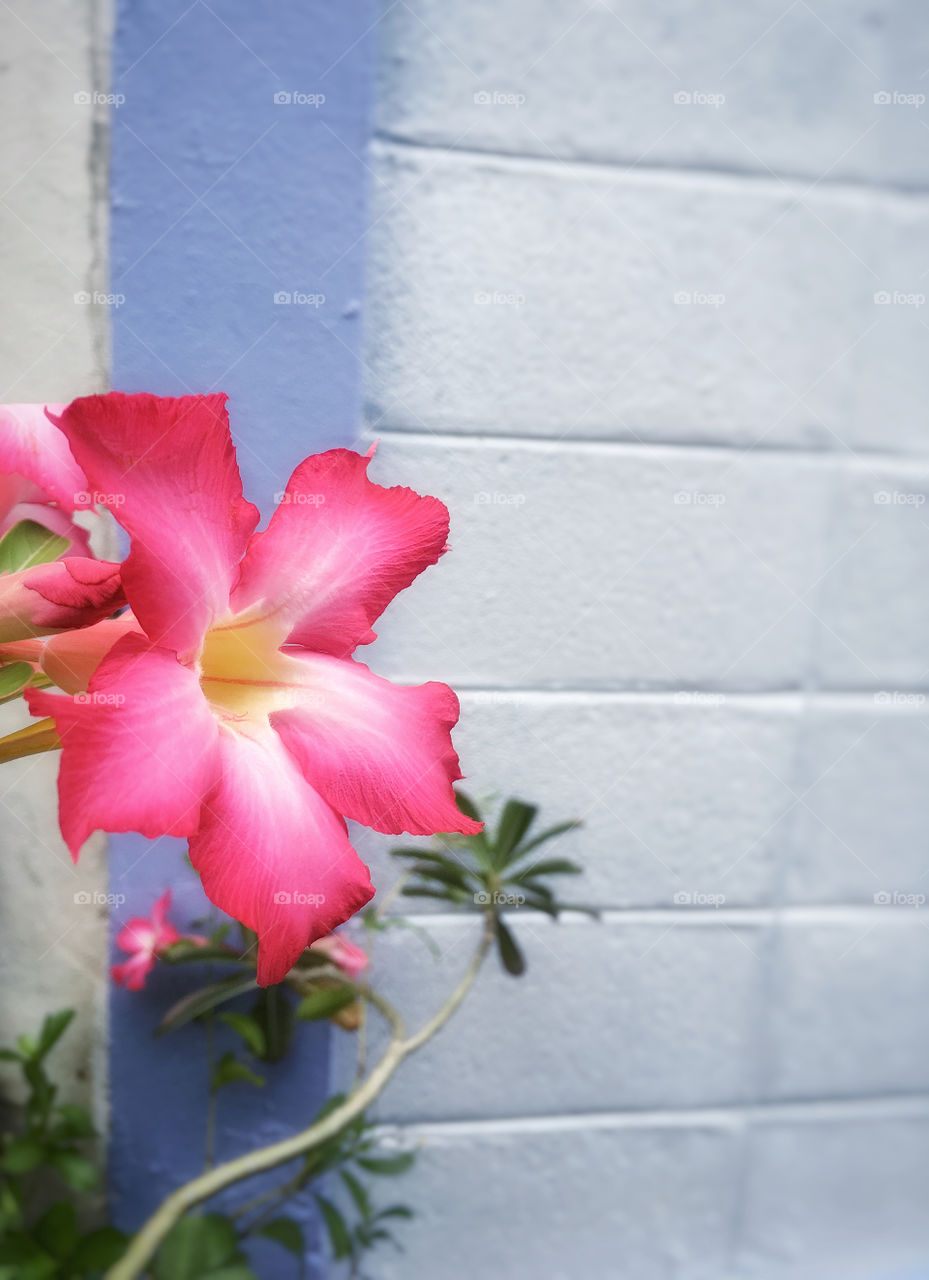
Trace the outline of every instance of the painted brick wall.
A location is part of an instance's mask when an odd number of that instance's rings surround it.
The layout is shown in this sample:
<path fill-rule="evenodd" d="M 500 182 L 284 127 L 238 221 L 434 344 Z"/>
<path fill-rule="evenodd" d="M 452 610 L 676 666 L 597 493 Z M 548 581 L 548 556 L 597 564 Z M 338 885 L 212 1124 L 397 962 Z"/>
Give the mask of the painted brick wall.
<path fill-rule="evenodd" d="M 18 0 L 0 13 L 3 54 L 0 69 L 0 267 L 3 303 L 0 331 L 0 403 L 63 400 L 106 389 L 109 320 L 99 298 L 107 289 L 105 254 L 107 201 L 105 127 L 110 13 L 106 0 Z M 69 1097 L 94 1100 L 101 1129 L 105 1121 L 105 981 L 107 889 L 103 838 L 93 840 L 75 868 L 59 834 L 55 798 L 58 759 L 40 756 L 5 765 L 0 784 L 0 836 L 3 858 L 3 887 L 0 896 L 0 1020 L 4 1044 L 39 1025 L 43 1013 L 71 1006 L 83 1015 L 56 1052 L 54 1063 Z M 20 727 L 25 719 L 21 704 L 0 707 L 0 734 Z M 113 548 L 104 535 L 96 546 L 102 555 Z"/>
<path fill-rule="evenodd" d="M 929 233 L 926 85 L 929 21 L 921 5 L 898 0 L 733 3 L 409 0 L 385 7 L 369 269 L 367 431 L 380 439 L 377 476 L 441 495 L 453 510 L 452 554 L 390 609 L 375 665 L 399 678 L 447 678 L 463 692 L 459 744 L 471 787 L 542 800 L 551 819 L 580 814 L 587 825 L 559 848 L 587 865 L 579 895 L 606 909 L 602 922 L 511 920 L 531 963 L 522 987 L 488 970 L 472 1003 L 384 1096 L 380 1116 L 426 1144 L 407 1196 L 421 1211 L 405 1256 L 381 1263 L 382 1277 L 618 1280 L 872 1280 L 925 1274 L 929 1263 L 929 931 L 914 901 L 929 885 L 926 761 L 929 750 L 929 558 L 926 309 Z M 397 997 L 424 1015 L 465 960 L 474 923 L 431 916 L 444 958 L 434 969 L 412 935 L 378 944 Z M 393 877 L 380 841 L 366 844 L 382 884 Z"/>

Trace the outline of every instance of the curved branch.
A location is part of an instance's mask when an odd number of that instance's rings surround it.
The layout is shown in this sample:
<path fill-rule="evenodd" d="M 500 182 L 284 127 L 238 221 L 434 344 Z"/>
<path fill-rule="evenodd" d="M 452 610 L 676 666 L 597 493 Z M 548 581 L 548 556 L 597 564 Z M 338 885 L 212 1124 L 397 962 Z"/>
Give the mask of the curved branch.
<path fill-rule="evenodd" d="M 185 1213 L 235 1183 L 301 1156 L 336 1135 L 366 1110 L 383 1089 L 403 1060 L 418 1049 L 441 1029 L 459 1006 L 473 983 L 494 937 L 495 925 L 493 914 L 488 913 L 485 917 L 481 940 L 463 977 L 441 1009 L 412 1036 L 405 1037 L 402 1021 L 392 1006 L 370 988 L 359 984 L 358 991 L 385 1016 L 391 1028 L 391 1039 L 385 1052 L 365 1080 L 357 1086 L 341 1105 L 306 1129 L 291 1137 L 251 1152 L 213 1168 L 177 1189 L 169 1195 L 132 1240 L 123 1257 L 106 1272 L 106 1280 L 136 1280 L 155 1254 L 168 1232 Z"/>

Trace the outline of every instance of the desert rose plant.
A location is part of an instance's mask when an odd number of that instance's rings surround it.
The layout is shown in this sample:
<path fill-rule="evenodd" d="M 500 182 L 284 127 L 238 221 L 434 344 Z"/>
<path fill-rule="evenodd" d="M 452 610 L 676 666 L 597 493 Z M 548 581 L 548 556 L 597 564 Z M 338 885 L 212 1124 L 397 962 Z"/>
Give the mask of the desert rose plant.
<path fill-rule="evenodd" d="M 68 1023 L 64 1014 L 5 1052 L 33 1090 L 22 1120 L 8 1132 L 0 1165 L 0 1278 L 90 1275 L 236 1279 L 253 1275 L 242 1242 L 261 1233 L 301 1256 L 303 1244 L 294 1219 L 271 1215 L 291 1197 L 314 1193 L 336 1255 L 359 1276 L 363 1257 L 409 1209 L 375 1206 L 362 1176 L 403 1172 L 413 1156 L 381 1154 L 365 1113 L 398 1066 L 442 1027 L 464 998 L 492 946 L 509 974 L 521 974 L 525 963 L 503 913 L 516 906 L 556 916 L 562 908 L 547 878 L 579 870 L 563 858 L 541 858 L 538 849 L 576 824 L 570 820 L 533 836 L 534 806 L 509 800 L 491 835 L 474 803 L 452 787 L 462 776 L 450 736 L 460 709 L 447 685 L 399 686 L 380 678 L 354 656 L 391 600 L 446 551 L 448 512 L 438 499 L 376 484 L 368 475 L 373 457 L 340 448 L 306 458 L 295 470 L 265 530 L 243 494 L 223 395 L 171 398 L 113 393 L 55 406 L 9 406 L 0 417 L 0 698 L 23 698 L 33 721 L 0 741 L 0 759 L 58 750 L 60 830 L 75 859 L 94 830 L 187 837 L 191 864 L 209 901 L 229 918 L 183 934 L 170 917 L 170 891 L 118 931 L 112 980 L 141 994 L 156 964 L 189 965 L 192 990 L 160 1019 L 161 1034 L 193 1021 L 234 1034 L 240 1043 L 210 1064 L 205 1173 L 174 1191 L 132 1240 L 110 1227 L 81 1235 L 72 1199 L 35 1209 L 29 1177 L 50 1168 L 77 1194 L 86 1189 L 87 1118 L 62 1120 L 43 1062 Z M 266 1082 L 259 1069 L 287 1053 L 299 1022 L 327 1018 L 359 1038 L 359 1071 L 350 1093 L 332 1098 L 309 1129 L 215 1167 L 210 1137 L 221 1090 Z M 433 899 L 482 918 L 474 955 L 446 1003 L 413 1033 L 373 986 L 369 945 L 378 932 L 404 922 L 394 909 L 403 896 Z M 373 907 L 370 874 L 348 841 L 347 817 L 385 834 L 436 837 L 432 844 L 393 850 L 406 869 L 385 899 Z M 131 549 L 122 564 L 96 559 L 75 512 L 106 506 L 129 536 Z M 214 1195 L 284 1164 L 291 1170 L 285 1182 L 225 1212 L 191 1213 Z M 380 1058 L 367 1066 L 367 1009 L 384 1019 L 390 1036 Z M 322 1180 L 337 1175 L 354 1211 L 352 1222 L 325 1193 Z M 333 931 L 360 912 L 366 945 Z M 85 1181 L 66 1177 L 69 1159 Z"/>

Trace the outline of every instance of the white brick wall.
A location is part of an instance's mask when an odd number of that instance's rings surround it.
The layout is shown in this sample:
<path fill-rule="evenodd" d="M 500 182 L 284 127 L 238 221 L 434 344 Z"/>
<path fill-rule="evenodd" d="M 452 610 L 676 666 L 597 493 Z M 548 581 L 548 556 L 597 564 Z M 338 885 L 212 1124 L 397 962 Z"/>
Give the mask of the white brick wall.
<path fill-rule="evenodd" d="M 586 825 L 559 845 L 587 868 L 573 895 L 604 907 L 602 921 L 512 919 L 531 966 L 520 984 L 491 968 L 458 1019 L 385 1093 L 379 1115 L 425 1145 L 407 1196 L 420 1210 L 405 1257 L 380 1264 L 383 1277 L 634 1280 L 878 1280 L 928 1267 L 929 930 L 899 895 L 928 893 L 929 634 L 925 318 L 929 215 L 925 108 L 899 99 L 925 90 L 929 21 L 915 2 L 732 3 L 407 0 L 385 8 L 368 317 L 368 434 L 380 437 L 377 478 L 440 494 L 452 509 L 452 553 L 390 609 L 371 660 L 398 679 L 446 678 L 463 691 L 458 743 L 472 789 L 540 799 L 550 820 L 581 815 Z M 474 924 L 421 911 L 443 952 L 436 966 L 412 934 L 378 942 L 389 986 L 414 1019 L 434 1006 L 467 955 Z M 382 886 L 393 876 L 383 840 L 362 841 Z M 679 892 L 725 894 L 718 911 L 675 904 Z"/>
<path fill-rule="evenodd" d="M 0 18 L 3 41 L 0 93 L 2 181 L 0 197 L 0 269 L 4 298 L 0 348 L 0 402 L 63 400 L 107 388 L 108 321 L 101 307 L 74 303 L 76 292 L 106 292 L 106 152 L 102 118 L 106 109 L 75 101 L 75 94 L 106 93 L 110 14 L 107 0 L 32 0 L 28 5 L 4 6 Z M 58 1050 L 54 1062 L 70 1097 L 94 1097 L 100 1122 L 104 1122 L 106 907 L 73 901 L 78 890 L 105 896 L 107 888 L 103 839 L 92 842 L 75 868 L 59 834 L 55 797 L 58 757 L 38 757 L 3 766 L 0 782 L 0 827 L 3 849 L 3 892 L 0 896 L 0 933 L 4 941 L 0 971 L 0 1019 L 4 1043 L 37 1027 L 44 1012 L 71 1006 L 83 1015 Z M 1 733 L 8 733 L 28 720 L 20 704 L 0 709 Z"/>

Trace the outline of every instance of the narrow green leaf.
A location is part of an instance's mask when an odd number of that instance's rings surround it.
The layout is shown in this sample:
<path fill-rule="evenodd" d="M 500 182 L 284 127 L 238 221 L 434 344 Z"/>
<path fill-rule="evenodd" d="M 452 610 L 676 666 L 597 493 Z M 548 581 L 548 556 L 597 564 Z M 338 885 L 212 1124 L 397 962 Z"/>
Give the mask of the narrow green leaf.
<path fill-rule="evenodd" d="M 45 527 L 33 521 L 23 520 L 14 525 L 0 540 L 0 573 L 13 573 L 54 561 L 70 547 L 69 539 L 53 534 Z"/>
<path fill-rule="evenodd" d="M 411 872 L 426 879 L 432 879 L 452 888 L 456 888 L 465 893 L 472 893 L 473 889 L 465 870 L 459 866 L 454 866 L 446 862 L 441 865 L 437 864 L 417 863 L 411 868 Z"/>
<path fill-rule="evenodd" d="M 401 892 L 403 896 L 410 897 L 429 898 L 447 901 L 460 905 L 468 899 L 468 895 L 464 894 L 459 890 L 455 891 L 450 888 L 439 888 L 431 889 L 424 886 L 410 885 L 405 885 Z"/>
<path fill-rule="evenodd" d="M 509 882 L 518 883 L 530 878 L 536 878 L 542 876 L 560 874 L 580 874 L 582 869 L 579 865 L 566 859 L 549 859 L 531 865 L 508 878 Z"/>
<path fill-rule="evenodd" d="M 209 944 L 205 945 L 193 943 L 187 940 L 182 939 L 159 952 L 159 960 L 172 965 L 213 962 L 224 963 L 254 968 L 254 963 L 225 946 Z"/>
<path fill-rule="evenodd" d="M 273 1240 L 298 1257 L 302 1258 L 305 1252 L 305 1238 L 302 1228 L 294 1219 L 287 1217 L 279 1217 L 270 1221 L 259 1228 L 256 1234 Z"/>
<path fill-rule="evenodd" d="M 351 1236 L 347 1224 L 336 1206 L 317 1192 L 314 1197 L 322 1213 L 328 1232 L 334 1258 L 338 1260 L 351 1256 L 352 1252 Z"/>
<path fill-rule="evenodd" d="M 496 937 L 499 955 L 502 963 L 507 972 L 514 976 L 521 976 L 525 971 L 526 965 L 521 951 L 512 933 L 503 921 L 498 918 L 497 922 Z"/>
<path fill-rule="evenodd" d="M 251 1050 L 259 1057 L 264 1057 L 266 1045 L 264 1031 L 254 1018 L 247 1014 L 236 1012 L 226 1012 L 218 1015 L 218 1020 L 229 1026 L 240 1035 Z"/>
<path fill-rule="evenodd" d="M 389 1207 L 379 1212 L 376 1216 L 376 1220 L 387 1218 L 400 1218 L 410 1220 L 415 1216 L 413 1210 L 407 1206 L 398 1204 Z"/>
<path fill-rule="evenodd" d="M 337 986 L 329 988 L 321 988 L 306 995 L 298 1006 L 296 1012 L 298 1017 L 304 1020 L 317 1020 L 331 1017 L 345 1008 L 355 1000 L 356 994 L 353 988 L 348 986 Z"/>
<path fill-rule="evenodd" d="M 377 1175 L 398 1175 L 407 1172 L 415 1162 L 416 1157 L 414 1152 L 403 1152 L 393 1156 L 366 1156 L 357 1158 L 357 1163 L 368 1172 Z"/>
<path fill-rule="evenodd" d="M 577 829 L 583 824 L 580 820 L 572 819 L 555 825 L 544 831 L 521 847 L 518 856 L 523 857 L 533 850 L 549 840 L 569 831 Z"/>
<path fill-rule="evenodd" d="M 340 1171 L 340 1175 L 359 1213 L 363 1219 L 368 1219 L 371 1215 L 371 1205 L 368 1193 L 358 1178 L 348 1170 L 344 1169 Z"/>
<path fill-rule="evenodd" d="M 504 807 L 498 824 L 494 846 L 495 863 L 498 869 L 505 867 L 537 814 L 537 807 L 513 798 L 507 801 Z"/>
<path fill-rule="evenodd" d="M 257 983 L 254 974 L 247 975 L 233 974 L 228 977 L 192 992 L 173 1005 L 164 1016 L 154 1034 L 162 1035 L 183 1025 L 213 1008 L 243 993 L 256 989 Z"/>
<path fill-rule="evenodd" d="M 216 1091 L 233 1083 L 247 1083 L 257 1087 L 263 1087 L 266 1082 L 264 1078 L 230 1052 L 225 1052 L 214 1067 L 211 1078 L 211 1088 Z"/>
<path fill-rule="evenodd" d="M 475 821 L 482 822 L 483 818 L 475 802 L 465 793 L 459 789 L 455 789 L 455 796 L 457 803 L 457 807 L 468 817 Z"/>

